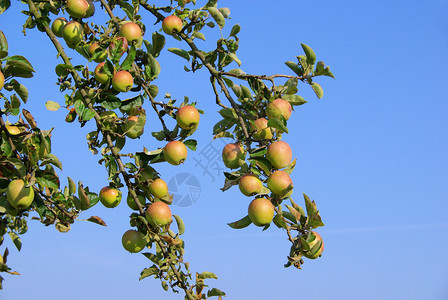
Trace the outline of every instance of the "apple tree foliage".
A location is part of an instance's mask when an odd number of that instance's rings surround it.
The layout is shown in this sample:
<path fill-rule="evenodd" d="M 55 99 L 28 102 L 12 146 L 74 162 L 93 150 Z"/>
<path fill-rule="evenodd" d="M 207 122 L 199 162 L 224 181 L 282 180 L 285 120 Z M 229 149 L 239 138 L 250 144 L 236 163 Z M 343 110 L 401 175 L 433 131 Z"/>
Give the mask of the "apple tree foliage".
<path fill-rule="evenodd" d="M 237 55 L 240 26 L 225 27 L 230 11 L 213 0 L 201 4 L 197 1 L 171 0 L 160 6 L 160 1 L 137 0 L 127 1 L 101 0 L 92 2 L 83 0 L 52 0 L 46 1 L 26 0 L 12 5 L 23 5 L 22 12 L 28 16 L 23 30 L 39 30 L 54 46 L 58 58 L 53 76 L 61 91 L 63 104 L 49 101 L 45 104 L 49 110 L 67 109 L 66 122 L 78 122 L 82 127 L 88 122 L 96 123 L 96 129 L 87 135 L 88 147 L 105 167 L 111 187 L 127 190 L 137 209 L 130 216 L 130 226 L 144 235 L 146 243 L 144 254 L 152 264 L 141 271 L 140 278 L 153 277 L 159 279 L 165 290 L 182 291 L 186 299 L 202 299 L 225 296 L 224 292 L 208 286 L 206 279 L 217 279 L 212 272 L 193 273 L 183 257 L 185 251 L 182 237 L 185 226 L 180 216 L 173 215 L 174 221 L 162 226 L 149 222 L 144 212 L 151 203 L 159 200 L 171 205 L 172 195 L 157 199 L 148 191 L 148 185 L 161 175 L 155 170 L 157 163 L 166 162 L 163 149 L 146 149 L 133 153 L 123 153 L 123 147 L 129 141 L 150 130 L 146 125 L 146 110 L 153 110 L 158 116 L 162 130 L 150 132 L 157 141 L 179 141 L 194 151 L 198 142 L 190 137 L 196 129 L 170 128 L 166 125 L 165 118 L 176 118 L 177 110 L 186 105 L 196 106 L 187 98 L 176 107 L 176 101 L 159 94 L 156 80 L 162 68 L 156 60 L 162 51 L 168 51 L 185 59 L 187 63 L 183 68 L 187 72 L 195 72 L 201 69 L 209 73 L 211 86 L 222 119 L 213 126 L 213 138 L 232 138 L 242 152 L 231 171 L 225 173 L 224 191 L 236 185 L 244 175 L 256 176 L 262 183 L 261 188 L 250 195 L 253 199 L 266 197 L 272 204 L 274 218 L 262 226 L 264 230 L 272 224 L 285 231 L 291 244 L 285 267 L 293 266 L 301 269 L 303 257 L 316 258 L 323 252 L 323 242 L 319 235 L 312 234 L 314 229 L 323 225 L 316 203 L 304 194 L 305 210 L 292 199 L 292 184 L 288 185 L 283 193 L 272 193 L 267 184 L 269 178 L 277 169 L 267 154 L 269 146 L 290 132 L 286 118 L 281 114 L 269 118 L 266 112 L 267 105 L 277 99 L 287 100 L 293 108 L 308 103 L 297 94 L 299 82 L 310 86 L 318 98 L 323 98 L 323 89 L 314 79 L 318 76 L 334 77 L 327 65 L 317 60 L 314 52 L 308 45 L 302 44 L 303 53 L 294 61 L 285 62 L 292 72 L 288 75 L 253 75 L 240 69 L 241 61 Z M 26 233 L 29 219 L 38 220 L 46 226 L 53 226 L 61 232 L 66 232 L 79 215 L 99 202 L 98 193 L 89 189 L 86 185 L 68 178 L 65 184 L 61 182 L 57 172 L 63 165 L 51 151 L 51 130 L 40 129 L 32 113 L 21 107 L 29 100 L 28 89 L 20 83 L 20 78 L 32 78 L 35 70 L 25 57 L 8 52 L 7 37 L 0 31 L 0 93 L 3 103 L 0 113 L 1 138 L 0 181 L 0 245 L 7 234 L 17 248 L 21 249 L 20 235 Z M 35 191 L 31 206 L 24 209 L 17 209 L 11 205 L 6 193 L 9 182 L 19 178 Z M 220 37 L 209 50 L 200 50 L 195 39 L 205 40 L 203 27 L 210 27 L 220 31 Z M 128 22 L 136 23 L 143 34 L 127 41 L 120 29 Z M 227 224 L 232 228 L 241 229 L 251 225 L 252 219 L 243 212 L 240 220 Z M 172 29 L 162 30 L 163 19 L 172 15 L 177 16 L 182 22 L 181 30 L 175 28 L 180 24 L 164 24 Z M 120 73 L 132 78 L 125 89 L 117 88 L 114 75 Z M 6 247 L 0 261 L 0 271 L 17 275 L 7 264 L 8 249 Z M 105 10 L 110 20 L 104 24 L 95 24 L 95 10 Z M 183 42 L 184 47 L 164 49 L 166 38 L 173 38 Z M 85 58 L 85 65 L 73 65 L 67 51 Z M 79 23 L 78 32 L 63 32 L 69 20 Z M 70 19 L 62 23 L 62 32 L 52 25 L 55 19 L 62 16 Z M 294 159 L 281 170 L 290 175 L 296 164 Z M 9 0 L 0 0 L 0 12 L 7 10 L 11 4 Z M 257 128 L 255 121 L 261 118 L 268 118 L 265 128 Z M 105 226 L 105 222 L 98 216 L 92 216 L 87 220 Z M 102 65 L 102 80 L 94 70 L 99 61 Z M 258 133 L 263 129 L 271 133 L 264 137 Z M 133 97 L 125 97 L 130 87 Z M 9 116 L 17 121 L 12 124 L 7 121 Z M 144 21 L 141 11 L 148 17 Z"/>

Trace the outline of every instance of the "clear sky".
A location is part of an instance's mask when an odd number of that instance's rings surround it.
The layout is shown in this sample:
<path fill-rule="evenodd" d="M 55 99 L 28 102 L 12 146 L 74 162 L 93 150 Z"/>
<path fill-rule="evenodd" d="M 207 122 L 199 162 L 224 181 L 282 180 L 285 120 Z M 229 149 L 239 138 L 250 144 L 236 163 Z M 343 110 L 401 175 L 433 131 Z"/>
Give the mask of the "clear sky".
<path fill-rule="evenodd" d="M 326 226 L 318 230 L 325 240 L 325 251 L 320 259 L 305 262 L 303 270 L 283 269 L 289 249 L 285 233 L 273 226 L 264 232 L 254 226 L 238 231 L 232 229 L 225 224 L 245 216 L 249 200 L 235 188 L 224 193 L 219 190 L 225 178 L 215 169 L 221 165 L 217 158 L 207 163 L 206 174 L 196 161 L 205 162 L 204 150 L 223 147 L 220 141 L 211 143 L 211 127 L 219 118 L 206 71 L 193 74 L 183 72 L 184 60 L 166 51 L 161 54 L 162 73 L 156 82 L 162 95 L 167 91 L 180 100 L 185 94 L 207 112 L 201 118 L 201 127 L 194 136 L 199 142 L 197 153 L 190 152 L 186 163 L 178 167 L 161 164 L 159 170 L 167 181 L 185 172 L 199 180 L 200 194 L 193 205 L 172 207 L 173 212 L 182 216 L 186 224 L 186 257 L 194 272 L 213 271 L 220 279 L 210 284 L 227 292 L 228 299 L 426 299 L 443 300 L 448 298 L 448 191 L 448 123 L 447 112 L 448 26 L 446 1 L 243 1 L 227 0 L 217 4 L 231 8 L 231 18 L 223 31 L 228 33 L 233 23 L 241 24 L 239 58 L 243 61 L 242 70 L 254 74 L 291 73 L 284 63 L 301 53 L 300 42 L 311 46 L 319 59 L 329 64 L 337 79 L 325 78 L 317 79 L 325 91 L 324 99 L 318 100 L 307 85 L 299 86 L 299 92 L 309 103 L 297 108 L 288 123 L 291 132 L 284 139 L 291 145 L 298 164 L 293 174 L 295 201 L 302 204 L 300 195 L 303 191 L 316 201 Z M 109 226 L 102 227 L 86 222 L 76 222 L 69 233 L 63 234 L 31 220 L 29 232 L 22 236 L 23 248 L 19 254 L 8 241 L 11 253 L 8 262 L 22 276 L 7 276 L 0 299 L 117 299 L 145 297 L 151 299 L 183 299 L 183 296 L 163 291 L 158 280 L 150 278 L 138 281 L 140 271 L 152 264 L 141 255 L 127 253 L 121 246 L 121 234 L 129 228 L 129 210 L 124 202 L 113 211 L 98 205 L 80 216 L 100 215 Z M 0 28 L 7 35 L 11 53 L 27 56 L 38 72 L 33 80 L 21 80 L 30 90 L 30 100 L 26 107 L 34 114 L 41 128 L 53 128 L 53 151 L 63 162 L 62 183 L 68 175 L 98 191 L 107 183 L 105 170 L 87 148 L 85 137 L 90 129 L 64 123 L 65 111 L 48 112 L 43 104 L 49 100 L 64 103 L 55 83 L 56 53 L 45 36 L 36 30 L 29 30 L 25 39 L 20 32 L 24 17 L 18 13 L 25 6 L 13 0 L 14 8 L 0 16 Z M 157 122 L 148 120 L 145 137 L 129 145 L 129 150 L 154 149 L 162 146 L 151 137 L 150 132 L 161 130 Z M 200 47 L 213 47 L 218 32 L 210 29 L 207 42 L 199 42 Z M 159 29 L 150 16 L 145 16 L 148 32 Z M 167 47 L 187 48 L 182 43 L 168 37 Z M 188 190 L 182 185 L 179 194 L 184 196 Z"/>

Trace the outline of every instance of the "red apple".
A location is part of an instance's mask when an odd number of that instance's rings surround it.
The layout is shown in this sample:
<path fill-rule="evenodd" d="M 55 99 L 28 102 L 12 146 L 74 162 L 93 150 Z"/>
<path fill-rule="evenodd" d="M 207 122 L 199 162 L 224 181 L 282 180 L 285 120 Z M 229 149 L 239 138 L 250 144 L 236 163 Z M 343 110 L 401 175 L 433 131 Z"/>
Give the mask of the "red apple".
<path fill-rule="evenodd" d="M 133 76 L 127 71 L 119 71 L 113 75 L 112 80 L 112 85 L 115 90 L 119 92 L 127 92 L 132 88 L 133 84 Z"/>
<path fill-rule="evenodd" d="M 292 151 L 290 147 L 286 142 L 282 141 L 277 141 L 268 146 L 267 151 L 266 158 L 271 162 L 272 166 L 278 169 L 284 168 L 285 167 L 291 162 L 292 158 Z"/>
<path fill-rule="evenodd" d="M 32 203 L 34 199 L 34 191 L 32 186 L 26 187 L 25 182 L 21 179 L 15 179 L 10 182 L 7 187 L 6 192 L 6 196 L 7 200 L 12 207 L 22 210 L 28 208 Z"/>
<path fill-rule="evenodd" d="M 187 149 L 185 145 L 180 141 L 171 141 L 164 147 L 163 152 L 164 157 L 167 162 L 173 165 L 178 165 L 182 163 L 186 160 L 187 156 Z"/>
<path fill-rule="evenodd" d="M 83 18 L 86 14 L 89 9 L 89 3 L 85 0 L 67 0 L 66 3 L 66 9 L 70 16 L 74 18 Z"/>
<path fill-rule="evenodd" d="M 146 218 L 151 225 L 156 226 L 164 226 L 171 222 L 172 220 L 172 214 L 170 209 L 168 205 L 165 203 L 161 201 L 157 201 L 151 204 L 150 204 L 145 213 Z"/>
<path fill-rule="evenodd" d="M 257 226 L 264 226 L 269 224 L 272 220 L 274 216 L 274 206 L 271 201 L 265 198 L 255 198 L 250 204 L 248 208 L 248 214 L 251 221 Z"/>
<path fill-rule="evenodd" d="M 145 248 L 146 244 L 146 239 L 144 234 L 138 231 L 134 230 L 128 230 L 123 234 L 122 239 L 122 244 L 125 249 L 126 250 L 132 253 L 137 253 L 141 251 Z"/>
<path fill-rule="evenodd" d="M 252 174 L 249 174 L 242 176 L 239 181 L 239 188 L 242 193 L 247 196 L 253 196 L 257 194 L 261 191 L 262 187 L 262 183 L 260 179 L 254 175 Z"/>
<path fill-rule="evenodd" d="M 165 18 L 162 23 L 162 28 L 165 33 L 169 35 L 173 35 L 175 33 L 179 33 L 182 29 L 183 25 L 182 20 L 178 17 L 174 15 L 172 15 Z"/>
<path fill-rule="evenodd" d="M 101 202 L 105 207 L 109 208 L 113 208 L 117 206 L 118 206 L 121 201 L 122 197 L 121 191 L 117 189 L 112 187 L 107 186 L 102 188 L 99 194 L 99 198 Z"/>
<path fill-rule="evenodd" d="M 142 36 L 142 32 L 140 26 L 137 24 L 132 22 L 128 22 L 123 25 L 120 30 L 120 36 L 124 37 L 129 43 L 140 40 Z"/>
<path fill-rule="evenodd" d="M 278 196 L 283 196 L 292 192 L 291 188 L 293 187 L 293 183 L 288 173 L 287 173 L 283 171 L 279 170 L 274 172 L 268 177 L 267 182 L 268 187 L 271 191 L 274 194 Z"/>
<path fill-rule="evenodd" d="M 246 155 L 243 147 L 238 143 L 231 143 L 226 145 L 223 149 L 222 154 L 222 158 L 225 165 L 227 167 L 231 169 L 235 169 L 239 167 L 244 164 L 245 160 L 245 155 Z"/>
<path fill-rule="evenodd" d="M 198 124 L 200 119 L 200 115 L 198 111 L 195 107 L 188 105 L 181 107 L 178 111 L 176 117 L 177 124 L 183 129 L 190 130 L 195 128 Z"/>
<path fill-rule="evenodd" d="M 167 183 L 162 179 L 158 178 L 156 179 L 150 183 L 149 188 L 149 192 L 156 198 L 161 198 L 165 197 L 168 193 L 168 188 Z"/>
<path fill-rule="evenodd" d="M 290 118 L 292 110 L 292 108 L 289 102 L 289 101 L 283 99 L 277 98 L 279 99 L 276 99 L 270 103 L 268 105 L 266 109 L 266 113 L 269 118 L 275 118 L 280 119 L 282 115 L 287 121 Z"/>
<path fill-rule="evenodd" d="M 66 25 L 67 21 L 64 17 L 60 17 L 56 19 L 55 19 L 52 24 L 51 27 L 52 32 L 58 37 L 62 37 L 63 35 L 63 27 Z"/>

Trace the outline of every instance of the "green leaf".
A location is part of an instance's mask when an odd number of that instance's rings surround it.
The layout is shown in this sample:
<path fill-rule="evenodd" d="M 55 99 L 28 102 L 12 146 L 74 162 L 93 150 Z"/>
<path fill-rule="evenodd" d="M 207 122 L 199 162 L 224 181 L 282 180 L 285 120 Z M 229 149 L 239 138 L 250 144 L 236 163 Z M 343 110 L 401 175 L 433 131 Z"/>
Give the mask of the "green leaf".
<path fill-rule="evenodd" d="M 128 112 L 142 106 L 143 102 L 143 97 L 142 95 L 138 95 L 138 96 L 122 101 L 122 105 L 121 105 L 120 109 L 126 112 Z"/>
<path fill-rule="evenodd" d="M 7 40 L 3 32 L 0 29 L 0 59 L 1 59 L 7 56 L 8 52 L 8 45 Z M 0 0 L 0 13 L 3 13 L 4 9 L 2 8 L 8 3 L 9 3 L 8 6 L 10 5 L 9 0 Z"/>
<path fill-rule="evenodd" d="M 289 80 L 285 83 L 284 88 L 282 92 L 283 93 L 291 95 L 297 93 L 298 89 L 297 90 L 298 80 L 296 77 L 292 77 L 294 78 L 287 79 Z"/>
<path fill-rule="evenodd" d="M 333 74 L 330 70 L 330 68 L 329 66 L 325 67 L 325 63 L 323 61 L 319 61 L 316 66 L 316 68 L 314 72 L 313 71 L 313 76 L 322 76 L 320 75 L 328 76 L 334 78 L 335 78 Z"/>
<path fill-rule="evenodd" d="M 314 201 L 315 200 L 311 201 L 310 198 L 305 194 L 303 194 L 304 196 L 305 203 L 308 216 L 310 216 L 317 213 L 317 207 Z"/>
<path fill-rule="evenodd" d="M 14 90 L 20 97 L 24 103 L 26 103 L 28 98 L 28 91 L 26 87 L 18 82 L 17 80 L 13 79 L 8 83 L 12 85 Z"/>
<path fill-rule="evenodd" d="M 132 45 L 130 49 L 126 58 L 121 65 L 121 70 L 130 70 L 132 67 L 132 63 L 133 65 L 136 55 L 136 50 L 134 45 Z"/>
<path fill-rule="evenodd" d="M 231 128 L 231 127 L 235 125 L 235 119 L 223 119 L 216 123 L 213 128 L 213 134 L 215 134 L 215 135 L 220 133 Z"/>
<path fill-rule="evenodd" d="M 313 82 L 310 84 L 317 97 L 320 99 L 323 97 L 324 93 L 322 88 L 318 83 L 314 82 Z"/>
<path fill-rule="evenodd" d="M 208 7 L 207 10 L 208 10 L 210 14 L 221 29 L 225 26 L 225 19 L 223 15 L 217 8 L 213 7 Z"/>
<path fill-rule="evenodd" d="M 88 218 L 87 221 L 98 224 L 103 226 L 107 226 L 106 224 L 100 217 L 96 216 L 92 216 Z"/>
<path fill-rule="evenodd" d="M 35 71 L 30 62 L 24 57 L 19 55 L 14 55 L 16 56 L 12 56 L 7 59 L 6 65 L 11 66 L 13 66 L 21 70 L 28 72 L 35 72 Z"/>
<path fill-rule="evenodd" d="M 61 106 L 57 103 L 53 101 L 47 101 L 45 104 L 46 108 L 51 111 L 57 111 Z"/>
<path fill-rule="evenodd" d="M 188 52 L 185 50 L 177 48 L 170 48 L 167 50 L 187 60 L 188 61 L 190 60 L 190 56 Z"/>
<path fill-rule="evenodd" d="M 293 62 L 289 61 L 285 62 L 285 64 L 295 73 L 299 76 L 302 76 L 303 74 L 303 69 L 297 64 Z"/>
<path fill-rule="evenodd" d="M 154 32 L 152 35 L 152 47 L 150 53 L 154 58 L 158 57 L 165 44 L 166 39 L 164 35 L 157 33 L 159 32 Z"/>
<path fill-rule="evenodd" d="M 252 222 L 249 217 L 250 216 L 245 216 L 245 217 L 237 221 L 230 223 L 226 224 L 229 226 L 234 229 L 241 229 L 246 227 L 250 225 Z"/>
<path fill-rule="evenodd" d="M 21 178 L 26 176 L 26 168 L 23 162 L 20 160 L 16 158 L 10 158 L 9 161 L 17 170 Z"/>
<path fill-rule="evenodd" d="M 17 249 L 19 251 L 21 250 L 22 244 L 21 240 L 18 235 L 14 232 L 11 231 L 7 233 L 9 234 L 9 235 Z"/>
<path fill-rule="evenodd" d="M 82 120 L 84 121 L 88 121 L 95 117 L 95 111 L 89 109 L 85 109 L 82 114 L 81 117 Z"/>
<path fill-rule="evenodd" d="M 287 225 L 283 218 L 280 214 L 276 214 L 276 215 L 273 220 L 274 224 L 279 228 L 282 228 L 287 229 Z"/>
<path fill-rule="evenodd" d="M 302 97 L 298 95 L 284 95 L 283 94 L 282 99 L 286 100 L 293 106 L 303 105 L 304 104 L 308 102 Z"/>
<path fill-rule="evenodd" d="M 302 214 L 297 210 L 293 207 L 288 205 L 285 205 L 288 209 L 292 215 L 293 215 L 297 222 L 300 222 L 301 216 L 302 218 Z"/>
<path fill-rule="evenodd" d="M 90 200 L 86 192 L 83 187 L 82 182 L 78 182 L 78 195 L 80 202 L 80 208 L 83 210 L 87 210 L 90 206 Z"/>
<path fill-rule="evenodd" d="M 218 278 L 215 274 L 211 272 L 205 271 L 198 275 L 198 278 L 201 279 L 218 279 Z"/>
<path fill-rule="evenodd" d="M 62 164 L 57 157 L 53 154 L 49 153 L 44 156 L 40 165 L 43 166 L 47 164 L 51 164 L 55 166 L 61 170 L 62 170 Z"/>
<path fill-rule="evenodd" d="M 307 62 L 309 66 L 314 65 L 314 64 L 316 61 L 316 56 L 313 50 L 308 46 L 302 43 L 301 45 L 304 51 L 307 58 Z"/>
<path fill-rule="evenodd" d="M 224 108 L 219 111 L 219 112 L 221 116 L 225 119 L 230 120 L 238 120 L 238 116 L 233 108 Z"/>
<path fill-rule="evenodd" d="M 265 147 L 261 147 L 263 148 L 259 148 L 254 150 L 250 153 L 249 154 L 251 158 L 255 157 L 264 156 L 267 152 L 267 148 Z"/>
<path fill-rule="evenodd" d="M 69 190 L 69 194 L 74 194 L 76 191 L 76 185 L 74 181 L 69 177 L 67 177 L 68 179 Z"/>
<path fill-rule="evenodd" d="M 60 187 L 59 179 L 55 173 L 45 170 L 37 170 L 35 174 L 36 180 L 37 181 L 39 185 L 50 188 L 54 190 L 56 190 Z"/>
<path fill-rule="evenodd" d="M 140 274 L 140 276 L 139 280 L 141 280 L 147 277 L 154 275 L 158 275 L 159 273 L 159 269 L 154 265 L 149 268 L 145 268 Z"/>
<path fill-rule="evenodd" d="M 232 28 L 230 33 L 229 36 L 233 36 L 236 37 L 236 35 L 240 32 L 241 28 L 239 24 L 235 24 Z"/>
<path fill-rule="evenodd" d="M 240 66 L 241 66 L 241 62 L 235 53 L 229 53 L 228 56 L 233 60 Z"/>
<path fill-rule="evenodd" d="M 207 297 L 222 296 L 226 296 L 225 292 L 222 291 L 216 288 L 214 288 L 210 289 L 207 293 Z"/>
<path fill-rule="evenodd" d="M 279 131 L 288 133 L 288 129 L 282 120 L 276 118 L 272 118 L 268 120 L 268 127 L 272 127 L 278 129 Z"/>
<path fill-rule="evenodd" d="M 173 215 L 173 216 L 175 219 L 178 227 L 178 231 L 179 235 L 180 235 L 184 234 L 185 230 L 185 226 L 183 220 L 177 215 Z"/>
<path fill-rule="evenodd" d="M 287 174 L 291 174 L 295 167 L 296 163 L 296 160 L 298 159 L 294 159 L 291 163 L 287 165 L 283 171 L 287 173 Z"/>
<path fill-rule="evenodd" d="M 191 150 L 196 151 L 197 143 L 197 141 L 195 140 L 186 140 L 185 142 L 184 140 L 184 145 L 191 149 Z"/>
<path fill-rule="evenodd" d="M 194 37 L 205 41 L 206 39 L 205 40 L 205 35 L 203 33 L 199 32 L 194 32 L 192 36 Z"/>
<path fill-rule="evenodd" d="M 64 64 L 58 64 L 55 68 L 55 72 L 58 76 L 63 77 L 68 76 L 66 75 L 70 74 L 70 71 L 73 70 L 73 66 L 72 65 Z"/>

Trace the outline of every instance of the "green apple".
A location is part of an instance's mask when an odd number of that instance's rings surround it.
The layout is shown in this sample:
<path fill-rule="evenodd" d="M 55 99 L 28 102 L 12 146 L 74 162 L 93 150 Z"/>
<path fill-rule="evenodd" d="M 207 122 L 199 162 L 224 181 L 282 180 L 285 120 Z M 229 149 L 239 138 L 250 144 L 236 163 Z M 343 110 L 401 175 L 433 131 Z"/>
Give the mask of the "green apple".
<path fill-rule="evenodd" d="M 165 197 L 168 193 L 168 188 L 167 184 L 163 179 L 157 178 L 149 184 L 149 192 L 156 198 L 161 198 Z"/>
<path fill-rule="evenodd" d="M 100 63 L 105 61 L 107 57 L 107 51 L 103 49 L 102 48 L 102 52 L 94 59 L 92 60 L 95 62 Z M 95 42 L 91 44 L 88 49 L 88 52 L 91 58 L 95 53 L 95 50 L 101 48 L 98 42 Z"/>
<path fill-rule="evenodd" d="M 108 82 L 109 78 L 108 74 L 104 71 L 104 68 L 105 62 L 102 62 L 97 65 L 94 71 L 94 77 L 96 81 L 102 84 L 106 84 Z"/>
<path fill-rule="evenodd" d="M 120 30 L 119 35 L 125 38 L 130 43 L 134 42 L 134 41 L 138 42 L 142 37 L 142 32 L 140 26 L 137 24 L 132 22 L 128 22 L 128 23 L 123 24 Z"/>
<path fill-rule="evenodd" d="M 195 128 L 198 124 L 200 119 L 200 115 L 198 111 L 195 107 L 188 105 L 182 107 L 177 111 L 176 120 L 178 125 L 183 129 L 190 130 Z"/>
<path fill-rule="evenodd" d="M 251 221 L 257 226 L 265 226 L 269 224 L 272 220 L 274 216 L 274 206 L 271 201 L 265 198 L 255 198 L 249 205 L 248 210 L 248 214 Z"/>
<path fill-rule="evenodd" d="M 172 220 L 172 214 L 170 209 L 168 205 L 165 203 L 161 201 L 157 201 L 151 204 L 150 204 L 148 208 L 146 209 L 145 214 L 146 218 L 151 225 L 156 226 L 164 226 L 171 222 Z"/>
<path fill-rule="evenodd" d="M 286 142 L 282 141 L 278 141 L 269 145 L 267 149 L 266 158 L 271 162 L 272 166 L 278 169 L 284 168 L 285 167 L 291 162 L 292 158 L 292 151 L 290 147 Z"/>
<path fill-rule="evenodd" d="M 284 196 L 288 194 L 292 193 L 293 183 L 289 175 L 289 174 L 284 171 L 280 170 L 274 172 L 268 177 L 267 182 L 268 187 L 274 195 L 280 196 Z"/>
<path fill-rule="evenodd" d="M 303 253 L 304 256 L 310 259 L 315 259 L 319 257 L 322 253 L 324 249 L 324 243 L 322 237 L 317 233 L 313 231 L 312 231 L 308 239 L 307 240 L 309 247 L 310 245 L 310 250 L 306 252 Z"/>
<path fill-rule="evenodd" d="M 252 131 L 255 131 L 252 136 L 256 139 L 272 139 L 273 137 L 272 131 L 270 127 L 268 127 L 268 120 L 264 118 L 260 118 L 256 120 L 255 120 L 254 124 L 251 124 L 251 127 Z"/>
<path fill-rule="evenodd" d="M 271 120 L 271 118 L 275 118 L 280 119 L 282 115 L 287 121 L 290 118 L 292 110 L 292 108 L 289 102 L 289 101 L 283 99 L 277 98 L 279 99 L 276 99 L 270 103 L 268 105 L 266 109 L 266 114 Z"/>
<path fill-rule="evenodd" d="M 256 176 L 252 174 L 247 174 L 243 176 L 242 176 L 239 181 L 239 188 L 242 193 L 246 196 L 252 196 L 256 195 L 261 192 L 262 187 L 262 183 L 260 179 Z"/>
<path fill-rule="evenodd" d="M 125 250 L 126 250 L 132 253 L 137 253 L 143 250 L 146 246 L 147 242 L 144 234 L 136 230 L 131 229 L 125 232 L 122 237 L 122 244 Z"/>
<path fill-rule="evenodd" d="M 83 18 L 86 14 L 89 9 L 89 3 L 85 0 L 67 0 L 66 3 L 66 9 L 70 16 L 74 18 Z"/>
<path fill-rule="evenodd" d="M 169 163 L 173 165 L 178 165 L 182 163 L 186 160 L 187 156 L 187 149 L 185 145 L 180 141 L 172 141 L 165 145 L 163 149 L 163 153 L 165 160 Z"/>
<path fill-rule="evenodd" d="M 52 24 L 51 27 L 52 32 L 58 37 L 62 37 L 63 35 L 63 27 L 66 25 L 67 21 L 64 17 L 60 17 L 56 19 L 55 19 Z"/>
<path fill-rule="evenodd" d="M 121 201 L 122 197 L 122 195 L 121 191 L 113 187 L 107 186 L 102 188 L 99 194 L 99 198 L 101 202 L 105 207 L 109 208 L 113 208 L 117 206 L 118 206 Z"/>
<path fill-rule="evenodd" d="M 127 71 L 122 70 L 115 73 L 112 78 L 112 86 L 116 91 L 121 92 L 127 92 L 132 88 L 133 84 L 133 76 Z"/>
<path fill-rule="evenodd" d="M 139 124 L 138 123 L 139 117 L 137 116 L 131 116 L 126 119 L 126 120 L 124 124 L 124 129 L 126 133 L 126 136 L 132 139 L 135 139 L 141 136 L 144 132 L 144 127 Z"/>
<path fill-rule="evenodd" d="M 222 158 L 225 165 L 227 167 L 231 169 L 234 169 L 238 168 L 244 164 L 246 155 L 243 147 L 238 143 L 231 143 L 226 145 L 223 149 L 222 154 Z"/>
<path fill-rule="evenodd" d="M 70 21 L 65 24 L 62 31 L 62 35 L 67 44 L 70 48 L 72 48 L 76 47 L 76 45 L 80 43 L 83 38 L 84 34 L 83 28 L 81 24 L 75 21 Z"/>
<path fill-rule="evenodd" d="M 2 90 L 4 85 L 4 78 L 5 80 L 4 75 L 0 70 L 0 90 Z"/>
<path fill-rule="evenodd" d="M 127 197 L 127 205 L 133 210 L 138 210 L 138 207 L 134 200 L 134 198 L 129 194 Z M 144 206 L 146 202 L 146 199 L 144 195 L 138 194 L 137 193 L 138 202 L 139 200 L 140 204 Z"/>
<path fill-rule="evenodd" d="M 180 18 L 174 15 L 173 15 L 166 17 L 162 22 L 162 28 L 165 33 L 169 35 L 173 35 L 175 33 L 179 33 L 182 29 L 183 26 L 182 21 Z"/>
<path fill-rule="evenodd" d="M 32 186 L 26 187 L 25 182 L 21 179 L 15 179 L 10 182 L 6 190 L 6 196 L 8 201 L 11 206 L 17 209 L 21 209 L 22 210 L 28 208 L 32 203 L 34 199 L 34 191 Z"/>

